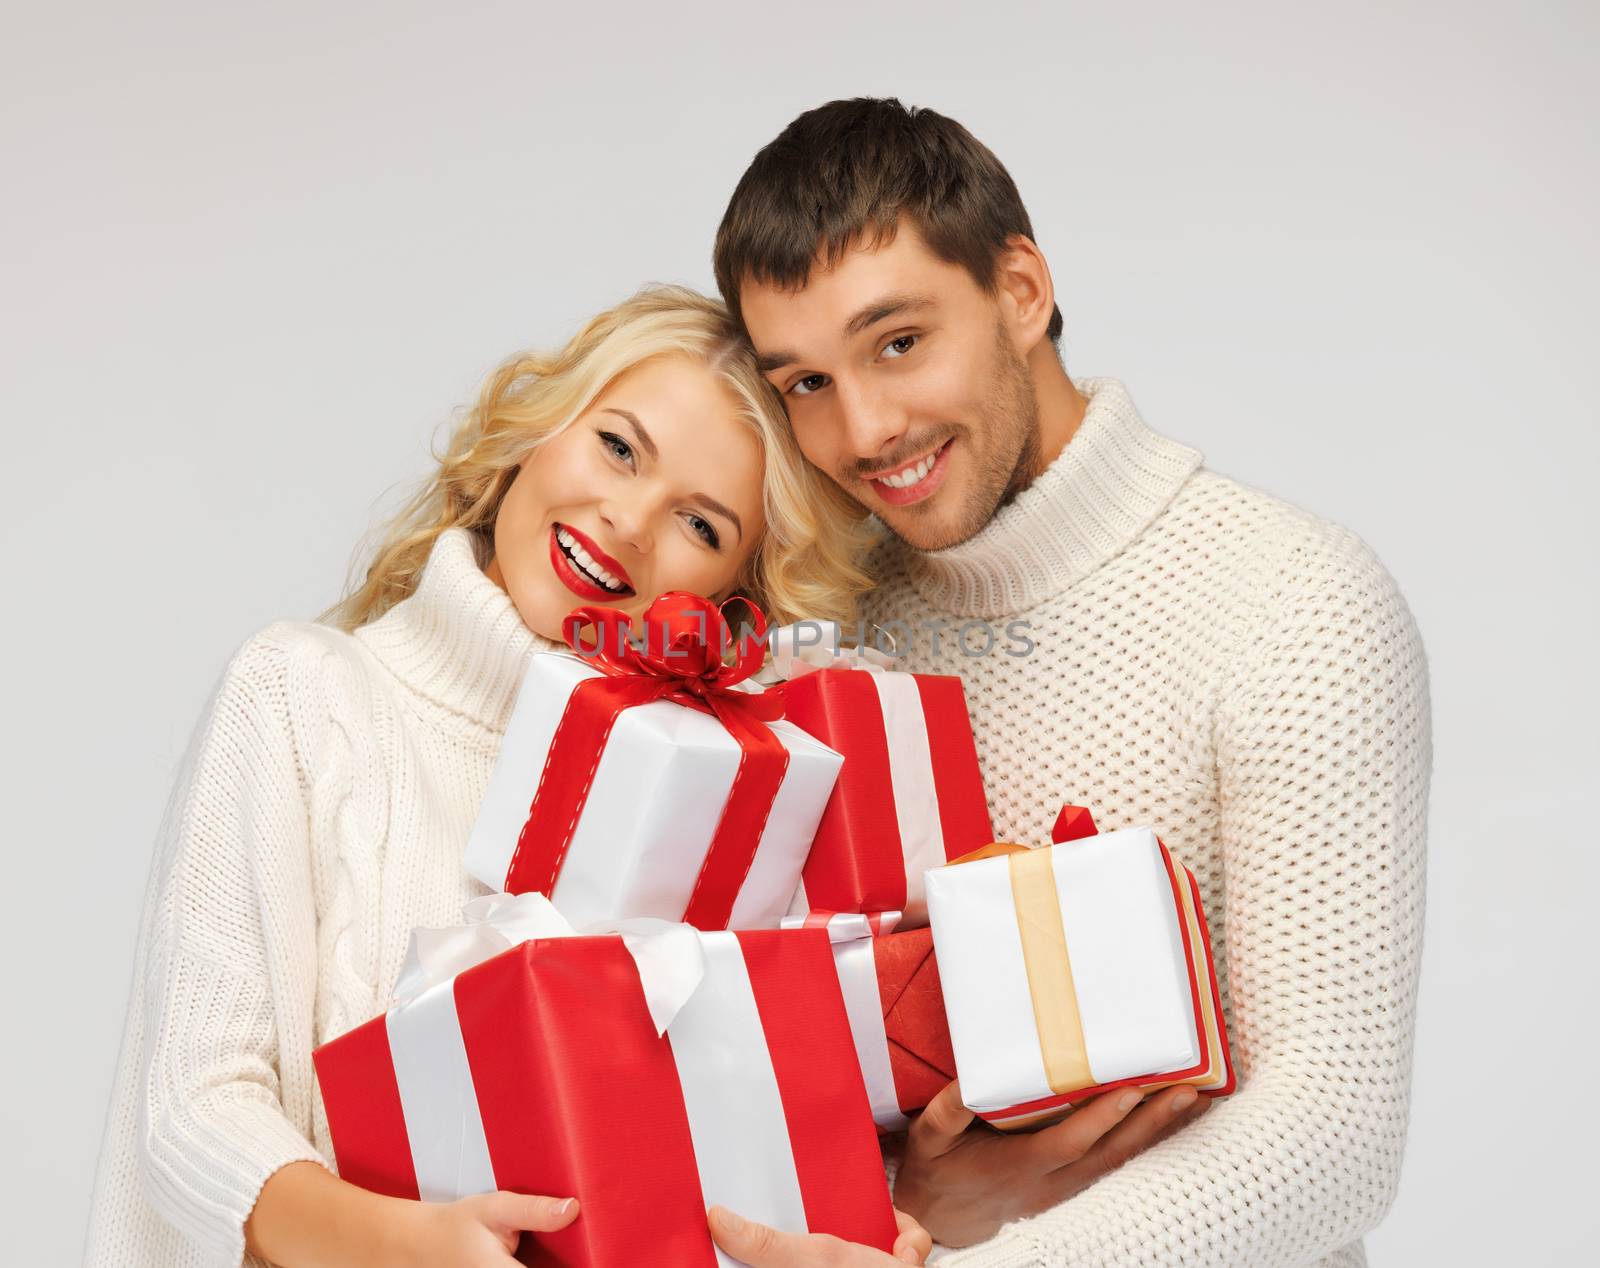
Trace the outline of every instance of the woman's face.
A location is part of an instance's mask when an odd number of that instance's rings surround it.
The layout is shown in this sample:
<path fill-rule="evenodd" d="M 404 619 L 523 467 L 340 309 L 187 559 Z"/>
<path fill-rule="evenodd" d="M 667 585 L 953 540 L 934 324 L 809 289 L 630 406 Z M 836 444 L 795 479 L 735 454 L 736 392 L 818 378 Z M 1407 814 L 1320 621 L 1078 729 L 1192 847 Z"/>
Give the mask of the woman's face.
<path fill-rule="evenodd" d="M 494 527 L 494 557 L 485 572 L 508 593 L 528 628 L 559 642 L 563 618 L 577 606 L 614 606 L 636 619 L 661 592 L 684 589 L 716 600 L 724 598 L 765 531 L 762 503 L 762 453 L 757 437 L 737 415 L 732 396 L 713 373 L 686 358 L 664 357 L 644 362 L 618 376 L 567 429 L 538 448 L 520 467 L 502 503 Z"/>

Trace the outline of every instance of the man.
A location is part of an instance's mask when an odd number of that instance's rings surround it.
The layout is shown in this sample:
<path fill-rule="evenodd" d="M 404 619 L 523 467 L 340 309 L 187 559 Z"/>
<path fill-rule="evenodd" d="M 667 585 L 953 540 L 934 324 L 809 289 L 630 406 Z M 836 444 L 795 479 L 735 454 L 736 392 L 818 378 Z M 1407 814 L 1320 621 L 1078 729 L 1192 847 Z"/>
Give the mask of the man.
<path fill-rule="evenodd" d="M 836 101 L 799 117 L 754 159 L 732 196 L 714 248 L 717 281 L 785 401 L 803 452 L 889 530 L 869 561 L 878 583 L 867 618 L 910 634 L 907 667 L 965 678 L 998 837 L 1042 843 L 1062 801 L 1091 804 L 1102 827 L 1152 825 L 1198 877 L 1210 923 L 1241 1086 L 1202 1117 L 1169 1089 L 1122 1117 L 1101 1099 L 1097 1121 L 1011 1138 L 974 1126 L 950 1088 L 913 1124 L 896 1177 L 896 1204 L 922 1223 L 958 1265 L 1364 1263 L 1360 1240 L 1393 1200 L 1406 1124 L 1420 940 L 1429 735 L 1426 669 L 1415 625 L 1388 575 L 1354 535 L 1205 469 L 1198 452 L 1147 427 L 1120 382 L 1067 376 L 1053 281 L 1013 182 L 996 158 L 953 120 L 887 100 Z M 808 1263 L 797 1243 L 761 1262 Z M 995 635 L 1026 621 L 1027 645 Z"/>

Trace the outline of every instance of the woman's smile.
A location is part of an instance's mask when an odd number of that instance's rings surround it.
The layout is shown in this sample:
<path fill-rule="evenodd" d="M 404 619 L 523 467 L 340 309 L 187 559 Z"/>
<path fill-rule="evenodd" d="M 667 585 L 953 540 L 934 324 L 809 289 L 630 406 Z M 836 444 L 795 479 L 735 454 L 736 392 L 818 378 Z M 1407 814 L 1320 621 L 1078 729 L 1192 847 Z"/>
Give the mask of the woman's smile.
<path fill-rule="evenodd" d="M 567 588 L 580 597 L 588 599 L 614 599 L 631 597 L 635 592 L 630 578 L 621 564 L 602 550 L 593 540 L 571 526 L 557 523 L 552 526 L 550 534 L 550 559 L 557 576 Z"/>

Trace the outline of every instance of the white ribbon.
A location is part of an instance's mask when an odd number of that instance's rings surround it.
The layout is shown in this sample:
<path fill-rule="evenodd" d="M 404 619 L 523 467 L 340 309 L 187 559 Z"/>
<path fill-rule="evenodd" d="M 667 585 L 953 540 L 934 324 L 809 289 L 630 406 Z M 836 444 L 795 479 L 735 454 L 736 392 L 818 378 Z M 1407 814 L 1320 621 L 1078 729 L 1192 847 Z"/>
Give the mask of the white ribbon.
<path fill-rule="evenodd" d="M 789 1233 L 808 1231 L 803 1194 L 793 1157 L 789 1124 L 753 986 L 737 934 L 725 931 L 704 933 L 707 977 L 674 1022 L 669 1033 L 674 1066 L 682 1093 L 704 1205 L 719 1205 Z M 740 1268 L 740 1262 L 717 1250 L 717 1268 Z"/>
<path fill-rule="evenodd" d="M 840 629 L 838 622 L 802 621 L 774 628 L 769 633 L 770 660 L 754 678 L 765 686 L 827 668 L 851 668 L 880 672 L 894 668 L 894 657 L 874 647 L 839 647 Z"/>
<path fill-rule="evenodd" d="M 875 935 L 869 914 L 844 912 L 830 913 L 825 926 L 831 943 L 835 944 L 889 934 L 897 927 L 903 915 L 902 911 L 892 910 L 877 913 L 879 924 Z M 780 923 L 781 929 L 790 930 L 808 927 L 808 916 L 785 916 Z"/>
<path fill-rule="evenodd" d="M 495 893 L 469 902 L 463 910 L 464 925 L 443 929 L 418 929 L 413 932 L 404 965 L 394 990 L 394 1006 L 411 1002 L 425 991 L 527 940 L 546 938 L 618 934 L 636 963 L 651 1018 L 659 1035 L 665 1031 L 705 978 L 705 953 L 698 931 L 686 924 L 644 917 L 599 923 L 577 930 L 561 915 L 544 895 Z"/>
<path fill-rule="evenodd" d="M 826 923 L 851 1033 L 875 1122 L 886 1131 L 902 1131 L 909 1122 L 900 1109 L 889 1053 L 869 917 L 859 913 L 832 913 Z M 902 915 L 898 910 L 880 913 L 879 933 L 886 934 L 894 929 Z M 805 927 L 805 917 L 785 917 L 781 924 L 785 930 Z"/>

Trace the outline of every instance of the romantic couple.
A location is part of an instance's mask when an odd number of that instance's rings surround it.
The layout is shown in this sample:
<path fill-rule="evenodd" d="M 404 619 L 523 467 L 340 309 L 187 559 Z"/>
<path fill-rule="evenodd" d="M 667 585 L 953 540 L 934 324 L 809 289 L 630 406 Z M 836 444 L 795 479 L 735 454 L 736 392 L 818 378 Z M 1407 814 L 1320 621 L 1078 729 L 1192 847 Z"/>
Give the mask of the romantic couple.
<path fill-rule="evenodd" d="M 569 1195 L 489 1195 L 441 1205 L 378 1197 L 334 1177 L 311 1051 L 386 1008 L 413 927 L 450 925 L 480 892 L 461 859 L 530 652 L 560 645 L 563 616 L 586 603 L 638 614 L 666 590 L 751 599 L 772 621 L 827 620 L 895 628 L 899 667 L 963 677 L 998 838 L 1042 844 L 1063 801 L 1089 805 L 1105 828 L 1152 824 L 1200 883 L 1240 1078 L 1238 1093 L 1213 1105 L 1186 1088 L 1105 1095 L 1043 1131 L 1006 1137 L 972 1121 L 953 1085 L 885 1149 L 903 1229 L 894 1253 L 770 1231 L 718 1210 L 709 1217 L 719 1246 L 756 1267 L 921 1262 L 933 1239 L 948 1265 L 1364 1264 L 1360 1240 L 1394 1198 L 1406 1125 L 1420 940 L 1429 729 L 1426 665 L 1411 614 L 1372 553 L 1351 533 L 1205 469 L 1199 452 L 1146 426 L 1120 381 L 1068 377 L 1055 284 L 1014 184 L 996 157 L 953 120 L 886 99 L 834 101 L 799 117 L 755 157 L 734 192 L 714 242 L 719 302 L 679 288 L 650 288 L 593 319 L 558 354 L 517 356 L 494 374 L 418 495 L 384 532 L 363 580 L 321 623 L 270 625 L 234 656 L 188 756 L 154 862 L 88 1239 L 91 1265 L 415 1265 L 432 1268 L 509 1264 L 519 1230 L 559 1228 L 579 1215 Z M 1243 377 L 1228 409 L 1260 409 Z M 653 1264 L 650 1228 L 638 1228 L 638 1264 Z"/>

